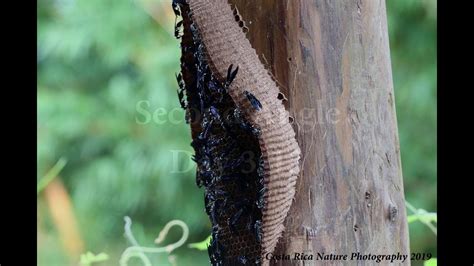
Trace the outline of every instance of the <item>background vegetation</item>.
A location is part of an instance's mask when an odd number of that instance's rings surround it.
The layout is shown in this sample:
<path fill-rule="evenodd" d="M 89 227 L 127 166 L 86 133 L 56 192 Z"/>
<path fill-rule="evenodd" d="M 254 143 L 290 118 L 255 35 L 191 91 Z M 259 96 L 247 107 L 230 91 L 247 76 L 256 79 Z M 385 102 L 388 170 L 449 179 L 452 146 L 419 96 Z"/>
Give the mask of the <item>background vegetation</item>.
<path fill-rule="evenodd" d="M 203 192 L 195 186 L 194 171 L 176 171 L 193 166 L 184 151 L 191 152 L 189 126 L 182 122 L 183 112 L 179 111 L 163 114 L 179 107 L 174 76 L 179 69 L 179 43 L 172 37 L 174 20 L 169 1 L 147 0 L 38 0 L 38 86 L 38 165 L 37 178 L 43 188 L 38 193 L 38 266 L 77 265 L 80 254 L 106 252 L 108 260 L 98 265 L 117 265 L 121 254 L 130 244 L 124 236 L 124 216 L 129 216 L 133 221 L 132 229 L 138 242 L 145 246 L 157 246 L 152 242 L 168 221 L 179 218 L 189 226 L 189 242 L 203 241 L 209 234 L 210 224 L 203 210 Z M 387 0 L 387 7 L 406 200 L 416 207 L 436 213 L 436 0 Z M 170 259 L 167 254 L 150 255 L 151 261 L 160 265 L 176 264 L 181 265 L 208 265 L 207 253 L 184 246 L 175 251 Z M 432 252 L 436 257 L 436 236 L 423 223 L 413 222 L 410 226 L 411 248 L 413 252 Z M 166 243 L 172 243 L 180 237 L 180 230 L 172 230 Z M 152 115 L 136 112 L 137 104 Z M 132 259 L 130 265 L 140 265 L 137 259 Z M 172 118 L 159 122 L 168 115 Z"/>

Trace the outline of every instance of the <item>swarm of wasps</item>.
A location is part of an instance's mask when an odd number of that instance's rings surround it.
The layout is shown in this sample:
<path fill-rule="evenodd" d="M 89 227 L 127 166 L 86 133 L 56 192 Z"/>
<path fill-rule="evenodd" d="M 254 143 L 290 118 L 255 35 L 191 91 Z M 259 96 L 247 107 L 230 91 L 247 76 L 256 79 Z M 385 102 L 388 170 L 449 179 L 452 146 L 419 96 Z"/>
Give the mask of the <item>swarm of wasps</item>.
<path fill-rule="evenodd" d="M 262 211 L 265 205 L 264 194 L 264 165 L 259 144 L 260 130 L 246 120 L 243 111 L 237 107 L 228 92 L 232 83 L 238 75 L 239 67 L 229 66 L 225 80 L 219 81 L 210 70 L 198 29 L 190 18 L 190 10 L 185 0 L 174 0 L 172 5 L 176 18 L 183 17 L 181 21 L 175 23 L 175 37 L 182 40 L 181 72 L 176 77 L 179 87 L 178 96 L 181 107 L 186 110 L 186 120 L 193 130 L 193 139 L 191 145 L 196 152 L 192 159 L 197 163 L 196 184 L 205 188 L 205 209 L 212 224 L 212 238 L 208 249 L 211 265 L 261 265 L 260 244 L 262 237 Z M 244 94 L 255 111 L 260 111 L 263 107 L 259 100 L 246 90 Z"/>

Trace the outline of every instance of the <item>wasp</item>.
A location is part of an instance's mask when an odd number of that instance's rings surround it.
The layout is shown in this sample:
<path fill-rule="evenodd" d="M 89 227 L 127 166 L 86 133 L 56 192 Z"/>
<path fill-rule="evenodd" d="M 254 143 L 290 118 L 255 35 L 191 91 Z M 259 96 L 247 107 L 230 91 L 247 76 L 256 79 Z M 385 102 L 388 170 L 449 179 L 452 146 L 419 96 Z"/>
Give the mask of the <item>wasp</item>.
<path fill-rule="evenodd" d="M 173 0 L 172 3 L 172 8 L 174 12 L 175 16 L 181 16 L 180 7 L 180 5 L 186 4 L 184 0 Z"/>
<path fill-rule="evenodd" d="M 181 17 L 181 10 L 180 6 L 184 4 L 185 1 L 183 0 L 173 0 L 172 3 L 172 8 L 174 12 L 175 16 L 175 32 L 174 34 L 177 39 L 181 38 L 183 36 L 181 35 L 180 34 L 180 29 L 183 24 L 183 21 L 177 22 L 177 19 L 180 15 Z"/>
<path fill-rule="evenodd" d="M 227 200 L 229 197 L 227 192 L 222 190 L 219 188 L 211 188 L 207 190 L 205 198 L 205 207 L 206 211 L 211 219 L 211 221 L 213 225 L 217 225 L 218 223 L 218 218 L 221 217 L 223 211 L 227 204 Z"/>
<path fill-rule="evenodd" d="M 179 39 L 180 38 L 184 35 L 181 34 L 181 30 L 180 30 L 183 24 L 183 20 L 180 21 L 175 24 L 175 28 L 174 33 L 175 38 Z"/>
<path fill-rule="evenodd" d="M 239 263 L 240 263 L 244 265 L 246 265 L 248 261 L 247 257 L 243 255 L 239 255 L 241 256 L 238 256 L 238 259 Z"/>
<path fill-rule="evenodd" d="M 256 241 L 259 243 L 261 243 L 262 237 L 262 224 L 261 220 L 257 220 L 254 225 L 254 230 Z"/>
<path fill-rule="evenodd" d="M 248 132 L 249 132 L 255 136 L 260 136 L 261 132 L 259 128 L 255 127 L 244 119 L 242 113 L 240 109 L 236 108 L 233 113 L 233 121 L 237 124 L 238 124 L 240 128 Z"/>
<path fill-rule="evenodd" d="M 262 196 L 261 196 L 257 199 L 256 206 L 257 204 L 257 208 L 262 209 L 264 208 L 266 202 L 265 201 L 264 197 Z"/>
<path fill-rule="evenodd" d="M 181 108 L 186 109 L 187 106 L 185 100 L 184 101 L 185 84 L 182 78 L 182 74 L 180 73 L 176 75 L 176 79 L 178 83 L 179 88 L 177 92 L 179 100 L 179 101 Z"/>
<path fill-rule="evenodd" d="M 249 200 L 247 199 L 237 199 L 239 200 L 235 202 L 234 206 L 237 210 L 232 217 L 229 218 L 228 223 L 230 228 L 233 232 L 237 231 L 236 225 L 237 226 L 239 221 L 245 217 L 242 216 L 244 216 L 251 221 L 251 217 L 248 216 L 251 215 L 252 208 L 250 206 Z"/>
<path fill-rule="evenodd" d="M 222 128 L 223 129 L 227 131 L 228 130 L 226 126 L 221 118 L 221 117 L 217 108 L 213 106 L 210 106 L 209 108 L 209 112 L 212 118 L 211 121 L 214 122 L 218 122 L 219 124 Z"/>
<path fill-rule="evenodd" d="M 238 222 L 242 216 L 243 212 L 244 214 L 244 210 L 245 209 L 241 208 L 229 219 L 229 226 L 233 232 L 237 231 L 236 226 Z"/>
<path fill-rule="evenodd" d="M 251 93 L 247 91 L 244 91 L 244 93 L 247 98 L 250 102 L 253 108 L 257 110 L 258 111 L 262 109 L 262 105 L 258 99 Z"/>
<path fill-rule="evenodd" d="M 224 88 L 228 88 L 235 78 L 238 72 L 239 68 L 238 65 L 234 71 L 233 68 L 233 64 L 231 64 L 228 69 L 227 74 L 227 75 Z"/>

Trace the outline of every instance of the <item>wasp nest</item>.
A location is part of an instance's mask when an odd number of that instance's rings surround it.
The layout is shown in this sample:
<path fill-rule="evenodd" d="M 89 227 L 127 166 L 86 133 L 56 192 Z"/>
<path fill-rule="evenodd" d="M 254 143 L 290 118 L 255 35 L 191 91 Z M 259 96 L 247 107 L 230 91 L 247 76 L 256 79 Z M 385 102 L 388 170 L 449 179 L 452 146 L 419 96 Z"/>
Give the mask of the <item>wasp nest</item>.
<path fill-rule="evenodd" d="M 245 35 L 246 27 L 237 11 L 224 0 L 174 0 L 173 6 L 176 16 L 183 19 L 176 23 L 176 37 L 181 39 L 181 72 L 177 77 L 180 88 L 178 93 L 182 107 L 186 110 L 186 118 L 191 127 L 193 140 L 191 144 L 195 151 L 194 159 L 197 164 L 196 182 L 198 186 L 205 188 L 205 205 L 212 224 L 212 239 L 208 250 L 212 265 L 267 264 L 263 259 L 265 254 L 273 251 L 284 228 L 283 223 L 294 197 L 297 177 L 299 170 L 300 150 L 295 138 L 295 133 L 289 121 L 289 115 L 281 101 L 280 92 L 275 82 L 264 67 Z"/>

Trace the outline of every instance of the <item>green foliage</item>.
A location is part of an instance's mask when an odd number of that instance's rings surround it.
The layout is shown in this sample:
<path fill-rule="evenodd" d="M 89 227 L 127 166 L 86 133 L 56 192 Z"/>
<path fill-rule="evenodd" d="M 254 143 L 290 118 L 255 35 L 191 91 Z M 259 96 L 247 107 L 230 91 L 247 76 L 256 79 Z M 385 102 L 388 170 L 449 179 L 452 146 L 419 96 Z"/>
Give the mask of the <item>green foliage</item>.
<path fill-rule="evenodd" d="M 203 251 L 207 249 L 210 243 L 211 239 L 211 235 L 209 235 L 206 239 L 200 242 L 192 243 L 188 244 L 188 247 Z"/>
<path fill-rule="evenodd" d="M 96 255 L 95 255 L 91 252 L 87 252 L 86 254 L 82 254 L 80 258 L 80 265 L 83 266 L 91 266 L 95 263 L 107 261 L 109 258 L 109 256 L 108 255 L 104 253 L 100 253 Z"/>
<path fill-rule="evenodd" d="M 436 258 L 432 258 L 424 262 L 424 266 L 437 266 L 437 260 Z"/>
<path fill-rule="evenodd" d="M 68 163 L 61 173 L 61 177 L 71 195 L 81 232 L 88 250 L 105 250 L 111 257 L 111 264 L 118 264 L 119 255 L 127 245 L 122 233 L 122 217 L 127 215 L 134 218 L 138 237 L 150 241 L 149 237 L 157 226 L 164 224 L 173 219 L 180 219 L 190 225 L 191 239 L 202 239 L 208 235 L 209 223 L 204 211 L 202 191 L 196 188 L 193 168 L 185 172 L 176 172 L 172 154 L 174 150 L 191 151 L 189 125 L 184 123 L 184 112 L 180 109 L 176 93 L 177 87 L 174 75 L 179 69 L 179 43 L 166 29 L 172 29 L 173 20 L 170 2 L 156 1 L 156 7 L 160 16 L 171 16 L 167 25 L 156 23 L 138 1 L 90 1 L 86 0 L 70 1 L 39 0 L 38 7 L 38 176 L 43 176 L 61 157 L 68 158 Z M 163 125 L 152 121 L 143 125 L 135 121 L 143 118 L 135 111 L 138 101 L 147 101 L 151 104 L 146 110 L 152 114 L 158 107 L 170 111 L 177 109 L 174 113 L 178 124 L 168 120 Z M 62 263 L 42 256 L 42 251 L 48 248 L 39 244 L 39 265 L 57 265 Z M 179 156 L 179 166 L 185 167 L 191 163 L 189 156 Z M 207 254 L 198 254 L 203 262 Z M 40 230 L 53 230 L 40 225 Z M 39 214 L 48 219 L 48 212 Z"/>
<path fill-rule="evenodd" d="M 37 194 L 38 194 L 55 178 L 60 172 L 63 169 L 67 162 L 67 160 L 63 158 L 60 158 L 56 164 L 48 171 L 44 177 L 40 179 L 37 185 Z"/>
<path fill-rule="evenodd" d="M 175 171 L 192 165 L 190 158 L 184 152 L 191 152 L 189 126 L 183 122 L 184 112 L 178 108 L 177 87 L 174 75 L 179 69 L 179 43 L 172 35 L 174 19 L 169 1 L 59 0 L 38 0 L 38 23 L 37 59 L 38 75 L 38 152 L 37 156 L 39 191 L 60 171 L 65 185 L 71 196 L 86 250 L 103 250 L 109 257 L 109 265 L 118 265 L 120 255 L 128 246 L 123 234 L 123 216 L 131 216 L 134 221 L 134 233 L 144 246 L 152 246 L 157 227 L 175 219 L 183 220 L 189 227 L 191 242 L 206 238 L 210 230 L 209 222 L 204 210 L 203 192 L 195 186 L 193 167 L 186 171 Z M 436 15 L 434 1 L 390 0 L 387 5 L 402 162 L 407 200 L 427 210 L 436 210 Z M 42 237 L 38 240 L 38 265 L 65 265 L 66 256 L 60 247 L 59 237 L 46 209 L 42 204 L 39 194 L 38 229 Z M 435 236 L 420 223 L 410 223 L 411 247 L 413 251 L 436 253 Z M 193 245 L 193 249 L 183 248 L 175 250 L 177 265 L 207 265 L 207 253 L 195 249 L 203 245 Z M 168 259 L 150 256 L 151 260 L 166 264 Z M 137 113 L 137 105 L 142 101 L 145 112 Z M 67 158 L 67 163 L 61 170 L 60 158 Z M 169 238 L 178 238 L 181 233 L 172 231 Z M 176 120 L 168 119 L 161 120 L 167 114 Z M 177 162 L 172 158 L 180 151 Z"/>

